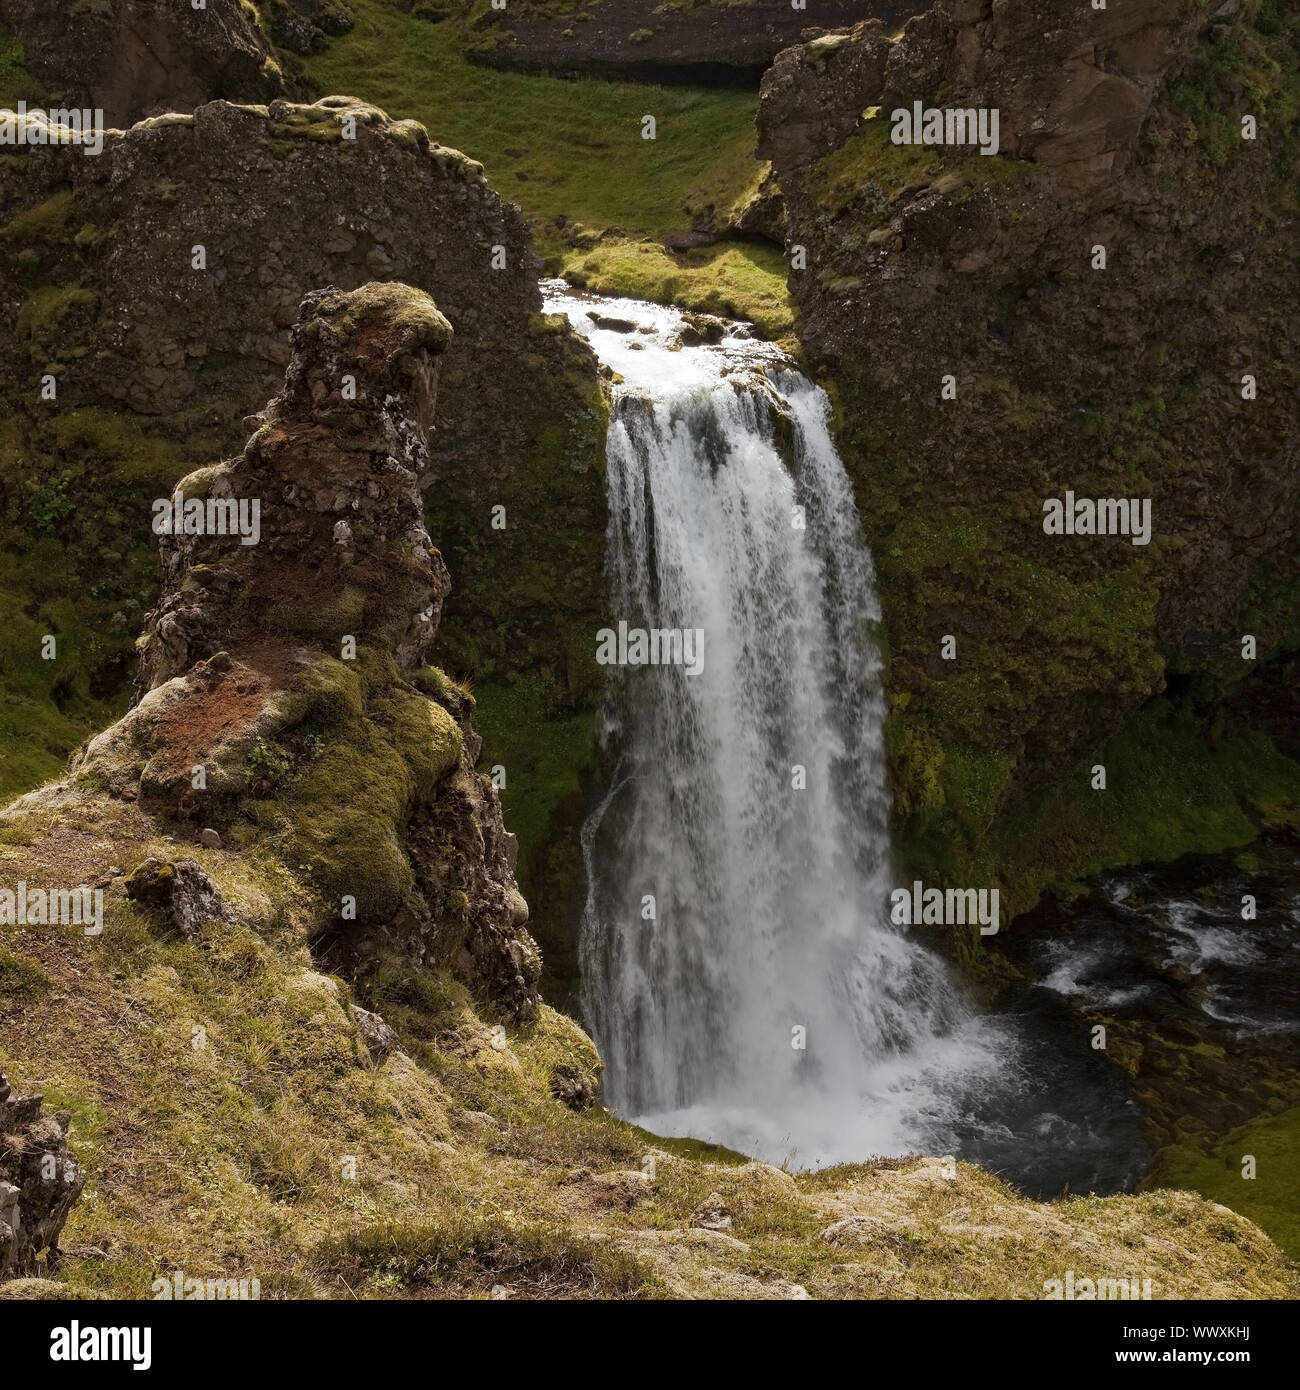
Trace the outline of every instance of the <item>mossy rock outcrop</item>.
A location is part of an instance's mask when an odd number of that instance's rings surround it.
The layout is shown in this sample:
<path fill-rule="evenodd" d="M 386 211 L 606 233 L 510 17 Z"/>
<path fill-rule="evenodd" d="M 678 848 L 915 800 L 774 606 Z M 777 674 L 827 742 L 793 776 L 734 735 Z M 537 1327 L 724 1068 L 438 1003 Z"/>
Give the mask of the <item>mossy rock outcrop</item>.
<path fill-rule="evenodd" d="M 0 787 L 13 793 L 53 774 L 84 735 L 121 710 L 153 576 L 151 508 L 181 480 L 218 497 L 223 485 L 208 471 L 243 445 L 247 419 L 277 387 L 291 352 L 286 337 L 306 292 L 398 281 L 432 294 L 455 333 L 442 355 L 439 416 L 423 478 L 427 523 L 464 580 L 447 600 L 437 659 L 454 676 L 513 685 L 536 696 L 528 715 L 541 733 L 593 715 L 601 687 L 590 644 L 603 608 L 605 398 L 593 356 L 563 322 L 544 317 L 525 219 L 487 185 L 476 162 L 433 141 L 423 127 L 344 96 L 309 104 L 234 105 L 219 100 L 109 134 L 99 159 L 74 148 L 12 149 L 0 185 L 0 316 L 12 329 L 0 343 L 0 501 L 5 557 L 0 569 L 6 746 L 0 761 Z M 321 603 L 304 602 L 312 581 L 304 575 L 300 588 L 272 599 L 265 624 L 286 647 L 340 637 L 364 623 L 365 582 L 342 586 Z M 543 822 L 520 870 L 543 872 L 552 826 Z M 190 566 L 190 589 L 225 582 L 218 570 Z M 44 636 L 57 638 L 57 659 L 41 660 Z M 518 767 L 510 785 L 523 789 L 530 769 Z M 42 400 L 42 382 L 58 383 L 55 400 Z"/>
<path fill-rule="evenodd" d="M 878 573 L 891 708 L 889 739 L 899 838 L 909 869 L 949 883 L 999 882 L 1011 913 L 1106 866 L 1238 845 L 1300 807 L 1300 769 L 1269 742 L 1278 720 L 1264 713 L 1252 734 L 1251 676 L 1300 648 L 1299 347 L 1284 325 L 1297 317 L 1292 259 L 1298 219 L 1297 19 L 1273 3 L 1213 8 L 1187 0 L 1149 0 L 1100 10 L 1024 0 L 993 6 L 940 0 L 894 36 L 873 22 L 784 51 L 764 79 L 758 137 L 782 199 L 786 248 L 804 247 L 806 266 L 789 275 L 804 352 L 834 397 L 840 449 L 854 481 Z M 893 142 L 892 111 L 921 105 L 1000 111 L 999 151 Z M 1044 502 L 1075 497 L 1149 499 L 1152 537 L 1046 535 Z M 1256 118 L 1258 138 L 1242 139 L 1244 115 Z"/>
<path fill-rule="evenodd" d="M 140 640 L 136 704 L 120 721 L 85 743 L 58 788 L 29 794 L 23 806 L 72 805 L 92 795 L 139 806 L 194 836 L 201 827 L 243 854 L 278 848 L 310 887 L 317 951 L 357 979 L 367 978 L 395 952 L 415 970 L 440 965 L 511 1017 L 525 1020 L 536 1012 L 539 965 L 495 789 L 474 767 L 482 744 L 470 721 L 471 702 L 425 664 L 450 584 L 445 564 L 424 527 L 421 489 L 433 466 L 429 450 L 440 364 L 453 339 L 452 328 L 425 293 L 397 283 L 308 294 L 291 335 L 293 349 L 282 391 L 266 406 L 242 455 L 182 481 L 162 529 L 163 589 Z M 230 915 L 197 860 L 151 859 L 124 881 L 128 897 L 155 908 L 192 938 L 204 918 Z M 350 631 L 287 621 L 298 611 L 346 613 Z"/>
<path fill-rule="evenodd" d="M 0 24 L 8 28 L 23 48 L 26 66 L 41 90 L 21 93 L 29 102 L 43 93 L 53 105 L 99 109 L 109 125 L 126 125 L 161 112 L 186 111 L 217 97 L 260 102 L 286 94 L 283 73 L 253 0 L 206 0 L 202 8 L 167 0 L 73 0 L 54 6 L 35 0 L 0 0 Z"/>

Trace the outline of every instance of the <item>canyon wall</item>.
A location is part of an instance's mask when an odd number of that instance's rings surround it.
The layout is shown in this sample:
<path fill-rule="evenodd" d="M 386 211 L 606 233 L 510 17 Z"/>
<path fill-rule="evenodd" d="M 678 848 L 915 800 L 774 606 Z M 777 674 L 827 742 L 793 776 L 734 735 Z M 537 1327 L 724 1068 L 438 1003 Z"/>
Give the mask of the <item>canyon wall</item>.
<path fill-rule="evenodd" d="M 1224 713 L 1222 695 L 1295 649 L 1300 629 L 1297 392 L 1296 23 L 1274 4 L 1206 7 L 1184 0 L 1062 9 L 1038 0 L 940 0 L 896 37 L 870 21 L 782 52 L 764 78 L 758 121 L 760 156 L 772 161 L 762 221 L 785 242 L 802 346 L 836 396 L 840 444 L 854 476 L 879 573 L 892 707 L 891 751 L 903 851 L 913 865 L 965 882 L 998 877 L 1017 908 L 1078 870 L 1241 842 L 1260 824 L 1295 818 L 1296 769 L 1252 728 L 1248 692 Z M 1150 499 L 1151 541 L 1045 534 L 1043 503 L 1075 496 Z M 915 106 L 1000 112 L 997 154 L 966 146 L 894 144 L 894 111 Z M 1092 765 L 1109 763 L 1110 791 L 1093 794 Z"/>

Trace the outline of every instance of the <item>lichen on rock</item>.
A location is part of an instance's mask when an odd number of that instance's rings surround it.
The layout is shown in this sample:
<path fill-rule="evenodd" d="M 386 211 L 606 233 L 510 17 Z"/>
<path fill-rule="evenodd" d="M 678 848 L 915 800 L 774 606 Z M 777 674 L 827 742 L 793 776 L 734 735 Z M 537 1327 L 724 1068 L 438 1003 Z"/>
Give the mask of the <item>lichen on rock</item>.
<path fill-rule="evenodd" d="M 67 1113 L 44 1114 L 42 1095 L 14 1093 L 4 1071 L 0 1069 L 0 1280 L 33 1275 L 38 1268 L 38 1257 L 57 1254 L 59 1238 L 70 1211 L 86 1180 L 67 1144 L 69 1120 Z"/>
<path fill-rule="evenodd" d="M 379 956 L 395 951 L 414 968 L 447 968 L 513 1019 L 535 1013 L 540 966 L 494 786 L 473 768 L 481 743 L 470 722 L 471 699 L 425 662 L 451 580 L 422 520 L 440 361 L 453 330 L 427 295 L 399 283 L 309 293 L 295 325 L 284 387 L 262 413 L 242 455 L 182 480 L 160 540 L 164 586 L 140 641 L 137 704 L 77 754 L 60 797 L 98 791 L 194 827 L 214 827 L 221 842 L 247 852 L 269 841 L 285 847 L 318 895 L 318 950 L 360 980 Z M 205 871 L 194 860 L 153 858 L 127 880 L 127 897 L 155 906 L 188 937 L 207 919 L 230 916 Z M 255 516 L 258 525 L 244 533 L 224 525 L 224 518 Z M 192 530 L 174 523 L 192 507 L 200 513 Z"/>

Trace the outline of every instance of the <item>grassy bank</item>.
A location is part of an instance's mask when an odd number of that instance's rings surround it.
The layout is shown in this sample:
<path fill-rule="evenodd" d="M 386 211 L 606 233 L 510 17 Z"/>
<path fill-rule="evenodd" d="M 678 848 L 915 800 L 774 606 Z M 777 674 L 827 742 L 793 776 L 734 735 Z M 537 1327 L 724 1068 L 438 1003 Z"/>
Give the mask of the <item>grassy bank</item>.
<path fill-rule="evenodd" d="M 1208 1152 L 1182 1144 L 1161 1151 L 1143 1189 L 1172 1188 L 1192 1190 L 1232 1208 L 1259 1224 L 1292 1257 L 1300 1260 L 1300 1107 L 1279 1114 L 1260 1118 L 1232 1131 Z"/>
<path fill-rule="evenodd" d="M 436 141 L 460 149 L 482 163 L 493 185 L 535 219 L 534 238 L 550 272 L 576 268 L 593 288 L 751 318 L 775 338 L 789 332 L 784 265 L 774 250 L 738 242 L 677 258 L 652 245 L 644 251 L 635 243 L 689 229 L 697 218 L 724 223 L 731 207 L 753 187 L 756 93 L 524 75 L 475 66 L 464 55 L 465 32 L 457 22 L 428 23 L 384 0 L 355 0 L 356 27 L 306 63 L 309 76 L 322 92 L 344 92 L 367 99 L 394 115 L 421 120 Z M 574 224 L 594 234 L 618 228 L 620 239 L 595 251 L 573 251 Z M 642 138 L 646 116 L 655 118 L 655 139 Z"/>

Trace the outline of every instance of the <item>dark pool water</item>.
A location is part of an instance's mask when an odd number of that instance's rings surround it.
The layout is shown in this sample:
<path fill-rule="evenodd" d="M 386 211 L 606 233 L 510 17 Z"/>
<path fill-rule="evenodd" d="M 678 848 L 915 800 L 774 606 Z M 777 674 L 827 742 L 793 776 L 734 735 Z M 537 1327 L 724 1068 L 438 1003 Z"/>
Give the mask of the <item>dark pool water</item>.
<path fill-rule="evenodd" d="M 1171 867 L 1105 875 L 1086 898 L 1067 907 L 1048 903 L 1012 923 L 994 945 L 1024 971 L 1030 983 L 1006 996 L 999 1011 L 1017 1040 L 1018 1065 L 1009 1067 L 1005 1083 L 969 1100 L 969 1127 L 954 1138 L 961 1155 L 1000 1173 L 1030 1196 L 1049 1197 L 1065 1191 L 1107 1193 L 1129 1189 L 1144 1175 L 1153 1153 L 1142 1110 L 1127 1074 L 1093 1049 L 1091 1028 L 1098 1019 L 1125 1020 L 1191 1047 L 1203 1045 L 1249 1073 L 1252 1058 L 1300 1071 L 1300 856 L 1290 844 L 1274 843 L 1255 848 L 1249 858 L 1191 858 Z M 1175 1097 L 1181 1113 L 1223 1125 L 1207 1094 L 1202 1107 L 1193 1075 Z M 1255 920 L 1241 917 L 1245 894 L 1256 900 Z"/>

